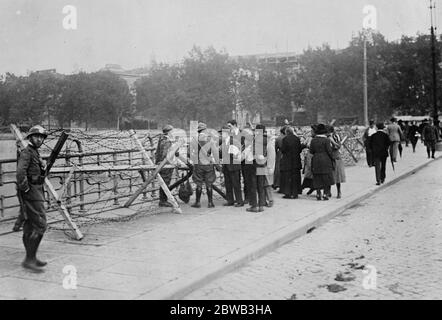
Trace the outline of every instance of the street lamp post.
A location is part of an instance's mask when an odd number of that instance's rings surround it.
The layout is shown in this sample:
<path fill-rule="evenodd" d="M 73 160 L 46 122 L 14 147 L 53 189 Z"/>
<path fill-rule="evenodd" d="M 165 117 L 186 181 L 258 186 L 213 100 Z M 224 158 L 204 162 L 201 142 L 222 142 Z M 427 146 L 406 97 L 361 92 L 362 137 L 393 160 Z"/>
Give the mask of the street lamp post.
<path fill-rule="evenodd" d="M 436 43 L 435 34 L 435 28 L 433 25 L 433 8 L 435 8 L 435 3 L 433 6 L 432 0 L 430 0 L 431 25 L 431 44 L 432 66 L 432 70 L 433 92 L 433 121 L 438 121 L 438 117 L 437 96 L 437 86 L 436 65 L 436 60 L 435 41 Z"/>
<path fill-rule="evenodd" d="M 367 126 L 369 125 L 368 118 L 368 98 L 367 71 L 367 40 L 366 36 L 364 36 L 363 47 L 364 51 L 363 66 L 363 79 L 364 99 L 364 125 Z"/>

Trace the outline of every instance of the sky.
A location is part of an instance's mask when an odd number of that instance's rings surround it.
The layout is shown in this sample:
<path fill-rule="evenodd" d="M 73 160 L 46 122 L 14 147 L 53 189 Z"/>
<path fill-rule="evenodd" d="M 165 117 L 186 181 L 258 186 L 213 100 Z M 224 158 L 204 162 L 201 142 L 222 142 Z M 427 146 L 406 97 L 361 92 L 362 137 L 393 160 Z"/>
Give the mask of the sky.
<path fill-rule="evenodd" d="M 327 42 L 332 48 L 345 48 L 353 35 L 362 29 L 363 9 L 365 5 L 374 5 L 377 13 L 377 29 L 389 40 L 398 40 L 403 35 L 414 36 L 418 33 L 429 33 L 430 23 L 429 0 L 0 0 L 0 75 L 8 71 L 23 76 L 29 71 L 55 68 L 59 73 L 68 74 L 82 70 L 89 72 L 97 71 L 109 63 L 121 65 L 125 70 L 145 66 L 153 60 L 171 63 L 178 62 L 196 45 L 204 48 L 210 46 L 233 55 L 285 52 L 300 53 L 309 46 L 314 48 Z M 70 17 L 68 12 L 63 13 L 63 8 L 68 5 L 75 7 L 77 14 L 77 29 L 64 29 L 63 21 Z M 436 26 L 442 12 L 436 0 Z"/>

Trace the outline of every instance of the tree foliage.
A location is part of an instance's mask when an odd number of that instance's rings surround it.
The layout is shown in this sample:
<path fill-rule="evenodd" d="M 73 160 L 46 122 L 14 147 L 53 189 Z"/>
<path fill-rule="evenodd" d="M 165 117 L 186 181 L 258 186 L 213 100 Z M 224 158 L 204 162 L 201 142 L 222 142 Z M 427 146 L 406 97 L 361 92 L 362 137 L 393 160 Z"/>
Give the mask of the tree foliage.
<path fill-rule="evenodd" d="M 302 107 L 308 114 L 311 122 L 315 122 L 319 113 L 329 120 L 347 116 L 363 119 L 363 59 L 364 37 L 361 33 L 352 38 L 346 49 L 334 50 L 328 45 L 306 50 L 298 56 L 298 64 L 296 68 L 288 63 L 263 63 L 254 58 L 245 57 L 233 59 L 224 52 L 218 52 L 212 47 L 204 49 L 195 46 L 179 64 L 153 64 L 147 71 L 148 75 L 135 82 L 136 102 L 129 91 L 127 84 L 115 74 L 105 71 L 62 76 L 55 74 L 33 73 L 26 77 L 18 77 L 12 74 L 3 75 L 0 79 L 0 121 L 4 123 L 25 121 L 35 124 L 45 119 L 48 112 L 60 125 L 67 126 L 73 121 L 91 126 L 114 127 L 124 119 L 129 119 L 137 113 L 150 119 L 174 124 L 186 128 L 190 120 L 204 121 L 210 126 L 217 126 L 231 118 L 237 104 L 248 110 L 252 115 L 263 113 L 274 117 L 280 115 L 290 116 L 294 107 Z M 394 113 L 426 115 L 432 111 L 432 68 L 429 36 L 403 37 L 397 41 L 390 42 L 377 32 L 367 44 L 367 70 L 369 118 L 386 119 Z M 439 42 L 435 51 L 439 63 L 441 53 Z M 438 86 L 441 87 L 442 77 L 438 76 Z M 442 90 L 438 90 L 438 99 L 442 98 Z M 437 71 L 440 76 L 440 69 L 437 65 Z"/>

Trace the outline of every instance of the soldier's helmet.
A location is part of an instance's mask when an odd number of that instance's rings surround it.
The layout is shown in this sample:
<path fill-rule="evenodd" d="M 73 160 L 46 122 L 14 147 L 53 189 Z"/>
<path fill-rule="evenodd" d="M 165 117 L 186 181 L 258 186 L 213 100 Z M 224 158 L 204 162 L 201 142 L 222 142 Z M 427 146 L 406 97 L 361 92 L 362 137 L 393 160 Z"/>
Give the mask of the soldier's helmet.
<path fill-rule="evenodd" d="M 41 135 L 45 138 L 47 138 L 47 133 L 45 129 L 41 126 L 39 125 L 35 125 L 37 126 L 33 126 L 29 131 L 26 137 L 26 139 L 28 139 L 33 135 Z"/>

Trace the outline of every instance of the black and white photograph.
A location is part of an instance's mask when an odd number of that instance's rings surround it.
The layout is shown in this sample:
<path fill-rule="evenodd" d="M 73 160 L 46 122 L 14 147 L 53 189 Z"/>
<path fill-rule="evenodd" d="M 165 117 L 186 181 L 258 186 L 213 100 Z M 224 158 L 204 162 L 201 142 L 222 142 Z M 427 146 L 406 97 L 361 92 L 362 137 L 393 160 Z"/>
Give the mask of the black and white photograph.
<path fill-rule="evenodd" d="M 120 300 L 169 301 L 160 318 L 197 318 L 245 316 L 275 316 L 278 312 L 277 301 L 304 300 L 442 300 L 442 1 L 431 0 L 0 0 L 0 300 Z"/>

